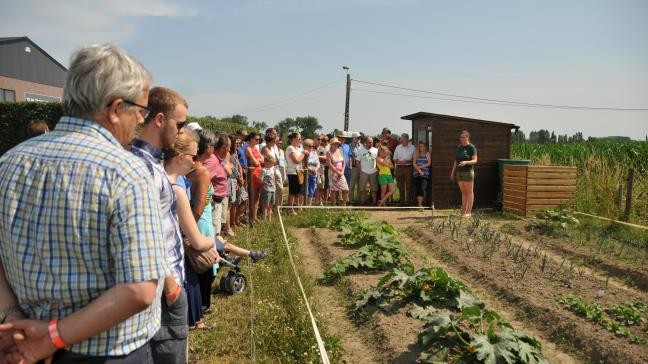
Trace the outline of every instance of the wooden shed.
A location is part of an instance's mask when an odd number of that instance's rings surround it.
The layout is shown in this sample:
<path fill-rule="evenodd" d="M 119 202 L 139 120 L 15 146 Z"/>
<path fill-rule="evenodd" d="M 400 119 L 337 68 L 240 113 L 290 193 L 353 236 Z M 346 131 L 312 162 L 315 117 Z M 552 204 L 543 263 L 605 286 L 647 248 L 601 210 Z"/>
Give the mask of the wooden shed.
<path fill-rule="evenodd" d="M 511 130 L 520 128 L 513 124 L 423 112 L 419 112 L 401 117 L 401 119 L 412 121 L 412 143 L 416 144 L 420 140 L 425 140 L 428 144 L 432 157 L 431 181 L 428 185 L 428 197 L 430 196 L 436 208 L 450 208 L 461 206 L 461 193 L 456 183 L 451 182 L 449 178 L 455 157 L 456 148 L 459 143 L 459 133 L 463 130 L 467 130 L 471 136 L 471 143 L 476 146 L 478 154 L 478 163 L 475 167 L 475 199 L 474 208 L 489 207 L 495 206 L 500 189 L 498 159 L 510 159 Z"/>

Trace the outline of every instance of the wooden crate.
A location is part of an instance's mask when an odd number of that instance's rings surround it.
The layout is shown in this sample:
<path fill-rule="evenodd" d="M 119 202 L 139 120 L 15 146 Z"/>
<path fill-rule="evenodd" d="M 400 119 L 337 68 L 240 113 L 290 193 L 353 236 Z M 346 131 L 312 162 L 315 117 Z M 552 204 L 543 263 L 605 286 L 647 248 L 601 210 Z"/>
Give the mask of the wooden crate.
<path fill-rule="evenodd" d="M 503 210 L 524 217 L 533 217 L 538 210 L 555 207 L 561 204 L 573 204 L 576 187 L 577 167 L 547 166 L 505 165 L 503 177 Z"/>

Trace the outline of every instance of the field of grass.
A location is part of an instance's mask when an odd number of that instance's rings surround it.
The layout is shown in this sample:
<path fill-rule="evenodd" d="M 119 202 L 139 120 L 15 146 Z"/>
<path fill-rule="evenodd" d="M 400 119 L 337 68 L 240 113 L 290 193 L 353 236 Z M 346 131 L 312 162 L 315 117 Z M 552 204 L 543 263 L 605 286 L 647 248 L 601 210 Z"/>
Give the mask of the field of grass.
<path fill-rule="evenodd" d="M 576 195 L 576 208 L 580 211 L 614 219 L 618 219 L 623 214 L 624 208 L 626 182 L 629 169 L 634 167 L 635 173 L 633 189 L 632 209 L 629 221 L 648 227 L 648 142 L 632 142 L 598 141 L 592 142 L 557 144 L 512 144 L 512 158 L 529 159 L 531 164 L 544 165 L 565 165 L 578 167 L 578 177 Z"/>
<path fill-rule="evenodd" d="M 206 320 L 212 328 L 205 330 L 193 330 L 190 334 L 190 363 L 234 363 L 249 362 L 278 363 L 301 363 L 320 362 L 314 335 L 307 312 L 288 259 L 279 224 L 276 219 L 271 223 L 261 223 L 250 229 L 240 229 L 238 235 L 230 240 L 239 246 L 251 249 L 262 249 L 269 252 L 269 256 L 253 265 L 243 260 L 243 272 L 253 283 L 240 295 L 228 296 L 214 292 L 212 300 L 213 313 L 207 315 Z M 324 327 L 320 327 L 330 358 L 335 362 L 340 354 L 336 338 L 328 335 Z M 298 267 L 301 267 L 298 254 L 295 256 L 295 239 L 289 232 L 289 239 Z M 303 281 L 308 296 L 314 282 Z M 219 272 L 215 285 L 221 277 Z"/>

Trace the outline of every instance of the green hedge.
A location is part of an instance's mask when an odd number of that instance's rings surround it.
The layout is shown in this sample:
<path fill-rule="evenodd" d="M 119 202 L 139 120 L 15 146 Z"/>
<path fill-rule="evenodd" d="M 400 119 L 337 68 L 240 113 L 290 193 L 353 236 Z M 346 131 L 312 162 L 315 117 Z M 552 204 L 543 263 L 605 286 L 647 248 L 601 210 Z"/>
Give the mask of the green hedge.
<path fill-rule="evenodd" d="M 44 119 L 48 124 L 50 130 L 54 128 L 59 119 L 63 114 L 62 103 L 28 102 L 0 102 L 0 156 L 21 142 L 27 139 L 26 132 L 26 126 L 31 120 L 38 119 Z M 213 117 L 191 117 L 187 118 L 192 122 L 197 122 L 202 126 L 213 131 L 223 131 L 230 134 L 234 133 L 237 129 L 245 127 L 249 130 L 255 129 L 244 124 L 222 121 Z"/>
<path fill-rule="evenodd" d="M 196 122 L 202 127 L 206 129 L 210 130 L 214 132 L 225 132 L 229 134 L 234 134 L 236 130 L 241 128 L 245 128 L 249 131 L 256 130 L 256 129 L 245 124 L 238 123 L 234 122 L 223 121 L 219 119 L 210 116 L 200 117 L 188 116 L 188 122 Z"/>
<path fill-rule="evenodd" d="M 50 129 L 53 129 L 55 125 L 63 114 L 62 103 L 30 102 L 0 102 L 0 155 L 4 153 L 21 142 L 27 139 L 26 132 L 26 126 L 32 119 L 42 119 L 46 121 Z"/>

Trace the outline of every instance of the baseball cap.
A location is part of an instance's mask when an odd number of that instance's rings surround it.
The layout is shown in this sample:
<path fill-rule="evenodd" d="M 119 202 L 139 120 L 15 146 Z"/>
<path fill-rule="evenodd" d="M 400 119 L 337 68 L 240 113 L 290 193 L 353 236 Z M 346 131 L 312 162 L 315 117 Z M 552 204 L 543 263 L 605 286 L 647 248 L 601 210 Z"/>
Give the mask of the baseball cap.
<path fill-rule="evenodd" d="M 192 122 L 186 125 L 187 126 L 185 127 L 189 129 L 197 132 L 202 130 L 203 128 L 196 122 Z"/>

